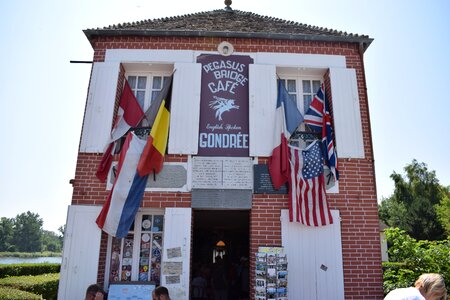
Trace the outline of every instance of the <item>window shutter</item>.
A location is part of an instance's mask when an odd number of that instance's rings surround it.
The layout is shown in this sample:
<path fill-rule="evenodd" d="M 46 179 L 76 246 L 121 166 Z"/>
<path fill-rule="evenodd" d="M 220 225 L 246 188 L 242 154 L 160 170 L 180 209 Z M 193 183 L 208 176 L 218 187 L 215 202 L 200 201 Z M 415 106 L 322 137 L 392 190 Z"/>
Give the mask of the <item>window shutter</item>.
<path fill-rule="evenodd" d="M 289 221 L 289 210 L 281 210 L 282 244 L 285 249 L 287 256 L 289 271 L 288 276 L 290 282 L 295 282 L 294 286 L 290 284 L 288 293 L 290 299 L 325 299 L 344 300 L 344 290 L 343 269 L 341 236 L 339 211 L 335 210 L 331 211 L 333 217 L 334 223 L 330 225 L 319 227 L 310 227 Z"/>
<path fill-rule="evenodd" d="M 330 68 L 330 77 L 333 106 L 334 127 L 336 138 L 336 145 L 337 153 L 339 158 L 364 158 L 364 149 L 359 99 L 356 76 L 355 69 Z"/>
<path fill-rule="evenodd" d="M 84 118 L 80 147 L 80 152 L 94 153 L 103 152 L 111 134 L 117 85 L 120 66 L 120 62 L 99 62 L 94 63 L 90 82 Z"/>
<path fill-rule="evenodd" d="M 101 231 L 98 227 L 95 221 L 102 207 L 98 206 L 93 206 L 71 205 L 68 209 L 66 228 L 64 236 L 64 245 L 58 292 L 58 299 L 84 299 L 86 288 L 90 285 L 97 282 L 97 277 L 99 258 L 101 235 Z"/>
<path fill-rule="evenodd" d="M 198 133 L 199 127 L 200 105 L 201 73 L 201 64 L 193 63 L 175 63 L 175 70 L 173 82 L 172 100 L 170 112 L 171 116 L 168 149 L 168 153 L 173 154 L 197 154 L 198 150 Z"/>
<path fill-rule="evenodd" d="M 272 152 L 274 144 L 274 128 L 277 94 L 276 69 L 274 65 L 262 65 L 250 64 L 249 69 L 249 127 L 250 143 L 249 156 L 270 156 Z"/>
<path fill-rule="evenodd" d="M 169 289 L 169 293 L 172 299 L 187 300 L 189 299 L 190 275 L 190 267 L 191 231 L 191 218 L 192 212 L 191 208 L 166 208 L 164 218 L 164 236 L 163 243 L 164 247 L 163 256 L 163 263 L 161 273 L 161 285 L 165 286 Z M 181 266 L 181 275 L 173 274 L 180 277 L 180 283 L 169 283 L 168 285 L 166 276 L 173 276 L 164 272 L 166 266 L 171 263 L 180 264 Z M 169 258 L 166 252 L 170 249 L 181 249 L 181 256 Z"/>

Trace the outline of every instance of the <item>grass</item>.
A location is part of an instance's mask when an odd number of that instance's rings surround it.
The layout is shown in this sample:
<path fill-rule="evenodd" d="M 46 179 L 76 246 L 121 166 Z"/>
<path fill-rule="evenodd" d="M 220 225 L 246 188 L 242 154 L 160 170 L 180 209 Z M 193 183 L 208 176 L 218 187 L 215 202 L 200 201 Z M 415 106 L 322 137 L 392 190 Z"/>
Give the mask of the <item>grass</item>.
<path fill-rule="evenodd" d="M 59 257 L 63 254 L 60 252 L 56 252 L 45 251 L 41 252 L 0 252 L 0 257 L 8 257 L 27 258 L 46 257 Z"/>

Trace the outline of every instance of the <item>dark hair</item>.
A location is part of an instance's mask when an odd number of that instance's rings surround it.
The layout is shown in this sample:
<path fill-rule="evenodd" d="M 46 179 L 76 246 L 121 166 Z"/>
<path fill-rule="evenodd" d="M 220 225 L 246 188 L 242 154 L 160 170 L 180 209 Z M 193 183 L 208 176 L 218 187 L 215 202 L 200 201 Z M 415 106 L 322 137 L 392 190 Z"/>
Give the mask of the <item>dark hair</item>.
<path fill-rule="evenodd" d="M 158 296 L 165 295 L 169 296 L 169 292 L 167 288 L 163 286 L 159 286 L 154 289 L 154 290 L 155 295 Z"/>
<path fill-rule="evenodd" d="M 90 295 L 94 295 L 98 292 L 100 292 L 104 294 L 105 294 L 102 288 L 97 284 L 92 284 L 87 288 L 86 293 L 86 297 Z"/>

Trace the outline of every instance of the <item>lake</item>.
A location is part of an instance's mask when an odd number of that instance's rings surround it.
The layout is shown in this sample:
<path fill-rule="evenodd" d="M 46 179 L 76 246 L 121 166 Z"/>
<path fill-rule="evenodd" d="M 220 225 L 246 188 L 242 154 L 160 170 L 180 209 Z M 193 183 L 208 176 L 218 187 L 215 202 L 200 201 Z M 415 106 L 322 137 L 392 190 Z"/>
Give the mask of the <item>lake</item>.
<path fill-rule="evenodd" d="M 46 263 L 44 262 L 51 263 L 61 263 L 62 259 L 61 257 L 40 257 L 30 258 L 10 257 L 0 257 L 0 264 L 9 264 L 30 263 Z"/>

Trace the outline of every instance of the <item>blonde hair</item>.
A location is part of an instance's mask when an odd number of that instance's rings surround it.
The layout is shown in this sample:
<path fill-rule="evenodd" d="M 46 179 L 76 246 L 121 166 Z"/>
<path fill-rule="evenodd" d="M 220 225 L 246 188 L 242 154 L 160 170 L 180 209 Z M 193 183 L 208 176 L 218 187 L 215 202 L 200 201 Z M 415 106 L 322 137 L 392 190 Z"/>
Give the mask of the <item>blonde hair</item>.
<path fill-rule="evenodd" d="M 422 274 L 415 282 L 415 286 L 426 298 L 433 295 L 435 296 L 442 297 L 446 299 L 447 294 L 447 290 L 446 290 L 444 278 L 440 274 L 432 273 Z"/>

